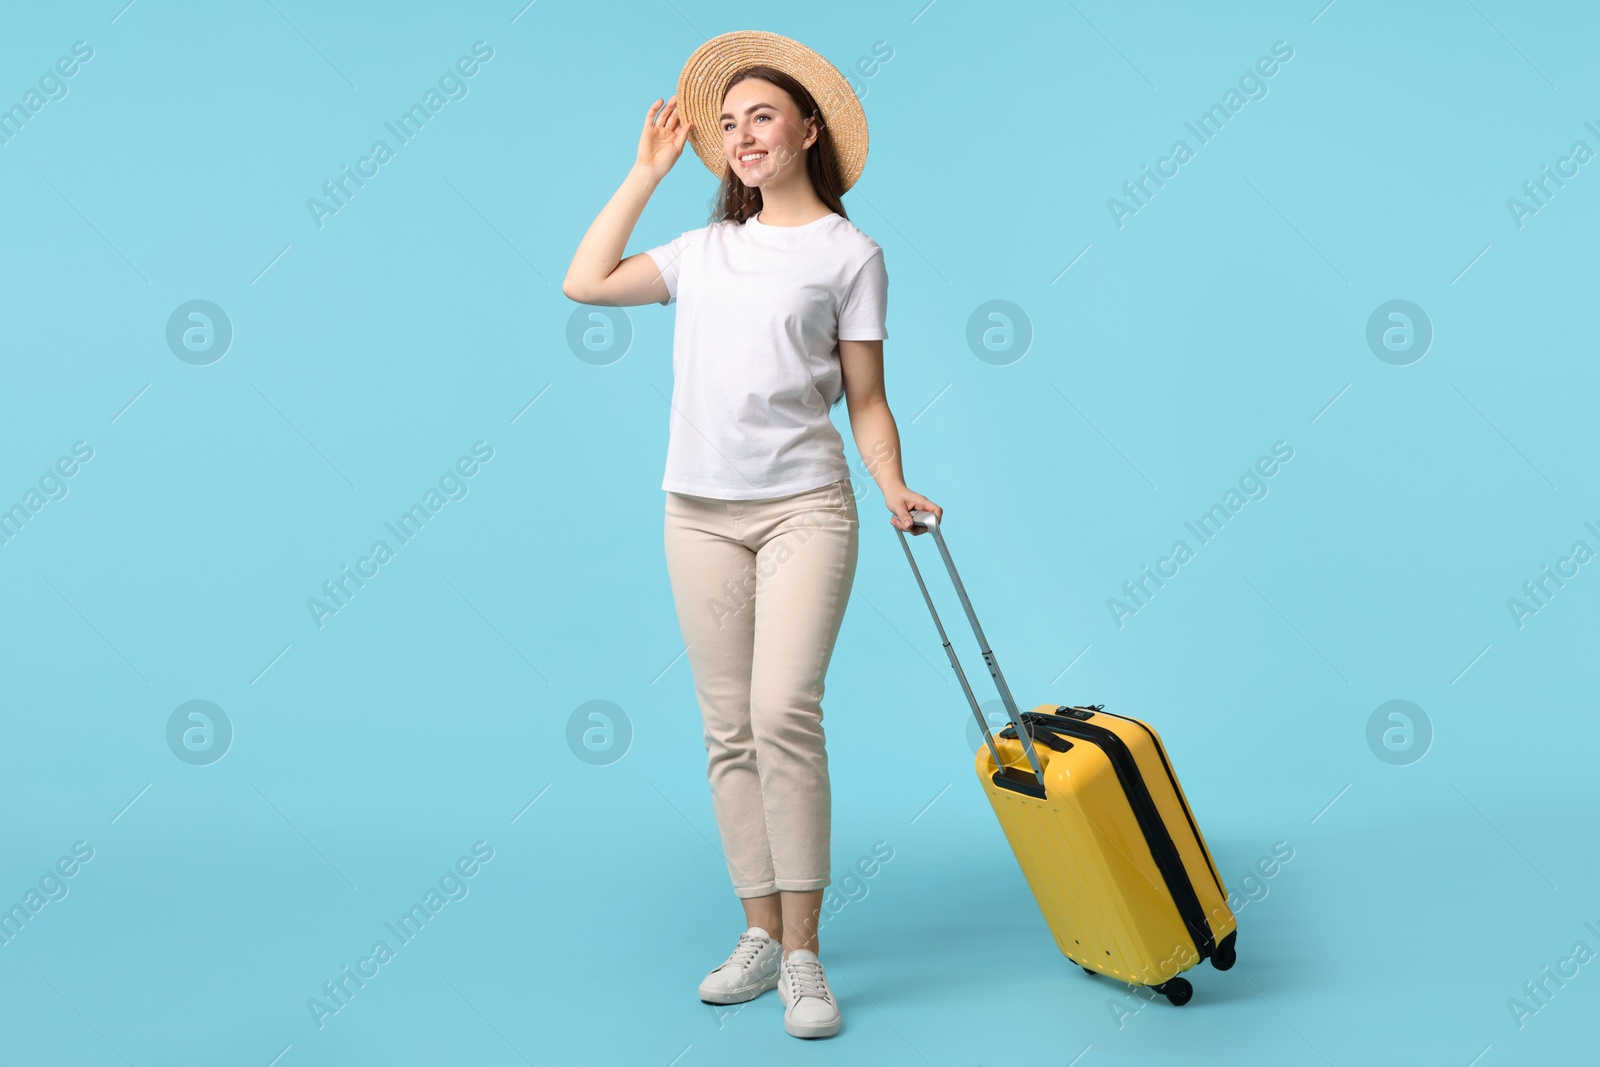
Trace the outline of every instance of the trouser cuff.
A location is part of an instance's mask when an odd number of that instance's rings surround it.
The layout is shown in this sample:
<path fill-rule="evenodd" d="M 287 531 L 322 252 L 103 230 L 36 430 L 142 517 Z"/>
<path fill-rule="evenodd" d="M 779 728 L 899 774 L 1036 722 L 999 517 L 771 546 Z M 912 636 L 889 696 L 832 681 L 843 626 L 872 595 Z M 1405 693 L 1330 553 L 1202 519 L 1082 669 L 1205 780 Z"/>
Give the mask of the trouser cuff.
<path fill-rule="evenodd" d="M 826 876 L 814 879 L 800 880 L 776 879 L 773 884 L 778 890 L 803 892 L 822 889 L 831 884 L 831 879 Z"/>
<path fill-rule="evenodd" d="M 771 880 L 760 885 L 752 887 L 743 887 L 735 886 L 734 891 L 739 898 L 747 898 L 771 895 L 776 892 L 778 887 Z"/>

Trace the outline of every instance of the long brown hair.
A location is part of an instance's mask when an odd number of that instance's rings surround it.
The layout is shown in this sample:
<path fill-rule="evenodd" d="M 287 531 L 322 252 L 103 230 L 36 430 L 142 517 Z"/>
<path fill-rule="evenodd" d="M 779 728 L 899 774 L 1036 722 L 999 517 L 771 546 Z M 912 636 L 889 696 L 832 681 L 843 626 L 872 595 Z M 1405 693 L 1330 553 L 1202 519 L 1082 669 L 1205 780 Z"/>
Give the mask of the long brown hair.
<path fill-rule="evenodd" d="M 731 76 L 723 91 L 723 100 L 734 85 L 751 78 L 767 81 L 789 95 L 799 110 L 802 122 L 815 116 L 819 126 L 818 138 L 805 153 L 806 170 L 814 191 L 824 204 L 842 217 L 849 218 L 841 200 L 841 180 L 837 154 L 830 131 L 812 94 L 794 77 L 776 68 L 765 65 L 756 65 L 742 69 Z M 759 188 L 746 186 L 729 167 L 721 183 L 711 217 L 710 223 L 729 220 L 742 224 L 762 209 L 762 196 Z"/>

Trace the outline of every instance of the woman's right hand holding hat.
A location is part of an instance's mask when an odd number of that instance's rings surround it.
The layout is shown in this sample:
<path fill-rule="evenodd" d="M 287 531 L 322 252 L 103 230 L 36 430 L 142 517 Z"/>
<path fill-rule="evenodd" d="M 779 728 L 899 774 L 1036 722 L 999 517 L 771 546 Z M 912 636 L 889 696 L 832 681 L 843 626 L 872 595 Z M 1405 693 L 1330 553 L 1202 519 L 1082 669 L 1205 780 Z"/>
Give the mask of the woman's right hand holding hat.
<path fill-rule="evenodd" d="M 678 98 L 676 94 L 663 106 L 660 98 L 652 104 L 647 113 L 638 149 L 637 164 L 647 168 L 657 180 L 663 178 L 680 156 L 691 125 L 677 109 Z"/>

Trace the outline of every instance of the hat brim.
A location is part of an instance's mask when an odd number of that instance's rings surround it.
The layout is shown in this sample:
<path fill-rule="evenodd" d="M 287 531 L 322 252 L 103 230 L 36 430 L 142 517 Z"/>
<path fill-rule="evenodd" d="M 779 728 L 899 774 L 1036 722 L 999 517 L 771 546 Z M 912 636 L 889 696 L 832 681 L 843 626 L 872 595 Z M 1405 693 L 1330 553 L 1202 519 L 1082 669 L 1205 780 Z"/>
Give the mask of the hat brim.
<path fill-rule="evenodd" d="M 768 65 L 792 75 L 814 98 L 832 138 L 838 161 L 842 193 L 854 185 L 863 170 L 868 148 L 867 122 L 860 100 L 842 73 L 817 52 L 790 38 L 763 31 L 733 31 L 710 39 L 694 51 L 684 65 L 677 84 L 678 112 L 691 123 L 689 139 L 697 155 L 715 177 L 722 179 L 729 173 L 720 130 L 724 87 L 732 74 L 753 65 Z"/>

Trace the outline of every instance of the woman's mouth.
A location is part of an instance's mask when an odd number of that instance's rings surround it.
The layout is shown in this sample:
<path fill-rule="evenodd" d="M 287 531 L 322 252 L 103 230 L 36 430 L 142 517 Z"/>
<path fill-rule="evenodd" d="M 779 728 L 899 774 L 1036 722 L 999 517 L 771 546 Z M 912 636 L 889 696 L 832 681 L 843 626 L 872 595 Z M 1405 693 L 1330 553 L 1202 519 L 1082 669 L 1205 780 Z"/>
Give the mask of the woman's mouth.
<path fill-rule="evenodd" d="M 766 150 L 753 150 L 739 154 L 738 161 L 741 168 L 748 168 L 757 164 L 766 158 L 767 154 Z"/>

